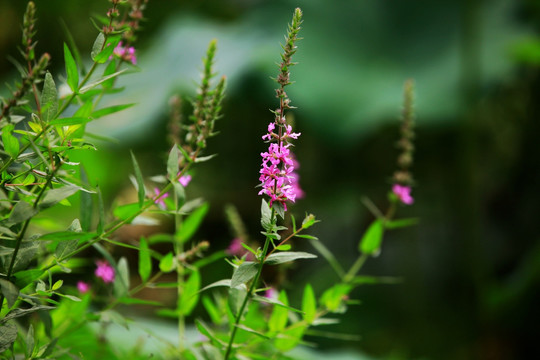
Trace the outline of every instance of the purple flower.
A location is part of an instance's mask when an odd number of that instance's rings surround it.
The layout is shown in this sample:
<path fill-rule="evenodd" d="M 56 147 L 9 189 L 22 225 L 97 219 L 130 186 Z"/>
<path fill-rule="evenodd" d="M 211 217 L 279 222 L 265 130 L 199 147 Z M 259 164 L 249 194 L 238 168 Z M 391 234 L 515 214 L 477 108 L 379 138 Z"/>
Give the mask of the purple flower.
<path fill-rule="evenodd" d="M 134 65 L 136 65 L 137 61 L 134 47 L 124 47 L 121 41 L 120 41 L 113 51 L 113 54 L 117 57 L 127 62 L 130 62 Z M 112 55 L 109 59 L 110 60 L 112 59 Z"/>
<path fill-rule="evenodd" d="M 273 287 L 269 287 L 265 292 L 263 296 L 266 298 L 273 300 L 277 300 L 279 295 L 278 291 L 274 288 Z"/>
<path fill-rule="evenodd" d="M 80 293 L 83 294 L 87 293 L 90 289 L 90 285 L 87 283 L 83 281 L 78 281 L 77 284 L 77 288 Z"/>
<path fill-rule="evenodd" d="M 95 276 L 100 278 L 106 283 L 110 283 L 114 282 L 115 277 L 115 273 L 113 268 L 107 261 L 103 260 L 98 260 L 96 263 L 97 267 L 95 271 Z"/>
<path fill-rule="evenodd" d="M 259 180 L 262 188 L 258 194 L 260 195 L 264 194 L 270 197 L 270 207 L 274 201 L 280 202 L 287 211 L 286 201 L 294 202 L 297 196 L 298 187 L 297 182 L 298 176 L 294 173 L 295 167 L 295 162 L 293 153 L 288 149 L 291 145 L 287 139 L 297 139 L 300 133 L 292 133 L 292 128 L 290 125 L 278 124 L 279 130 L 277 135 L 274 131 L 276 128 L 276 123 L 270 123 L 268 126 L 268 133 L 261 138 L 270 141 L 275 140 L 278 142 L 270 142 L 267 152 L 261 153 L 262 161 Z"/>
<path fill-rule="evenodd" d="M 411 189 L 411 187 L 407 186 L 403 186 L 398 184 L 394 184 L 392 188 L 392 192 L 396 195 L 401 202 L 408 205 L 411 205 L 414 201 L 413 197 L 410 195 Z"/>
<path fill-rule="evenodd" d="M 181 176 L 179 179 L 180 184 L 184 187 L 186 187 L 190 182 L 192 178 L 192 176 L 188 174 Z"/>
<path fill-rule="evenodd" d="M 162 208 L 166 208 L 166 203 L 165 205 L 164 199 L 168 197 L 170 195 L 167 193 L 162 194 L 164 195 L 159 196 L 160 192 L 159 188 L 155 187 L 157 188 L 154 188 L 154 192 L 156 196 L 156 197 L 153 202 Z"/>

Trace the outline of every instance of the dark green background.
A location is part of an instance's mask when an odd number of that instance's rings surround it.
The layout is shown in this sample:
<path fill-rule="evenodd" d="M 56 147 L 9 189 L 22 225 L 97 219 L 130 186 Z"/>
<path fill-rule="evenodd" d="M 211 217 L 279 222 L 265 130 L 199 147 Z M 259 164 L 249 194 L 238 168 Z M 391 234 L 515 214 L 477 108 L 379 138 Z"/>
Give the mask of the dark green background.
<path fill-rule="evenodd" d="M 147 176 L 165 172 L 168 97 L 176 91 L 191 96 L 201 68 L 200 60 L 210 39 L 218 39 L 217 70 L 229 78 L 224 118 L 216 125 L 221 134 L 210 141 L 210 149 L 220 157 L 197 168 L 187 196 L 203 196 L 211 202 L 211 211 L 200 237 L 209 239 L 214 250 L 225 248 L 231 238 L 223 213 L 224 204 L 235 203 L 255 240 L 259 230 L 257 184 L 260 154 L 264 147 L 260 137 L 273 117 L 268 110 L 277 105 L 270 76 L 276 76 L 281 42 L 295 6 L 304 9 L 304 25 L 292 77 L 295 82 L 288 91 L 293 103 L 296 128 L 302 135 L 294 147 L 300 164 L 300 182 L 307 195 L 290 209 L 300 218 L 307 210 L 323 221 L 312 230 L 348 267 L 355 260 L 358 242 L 372 217 L 360 201 L 364 195 L 383 208 L 395 163 L 403 82 L 410 77 L 416 80 L 417 137 L 414 170 L 414 206 L 400 209 L 399 216 L 419 216 L 420 225 L 387 234 L 380 257 L 368 261 L 362 273 L 403 277 L 403 283 L 362 287 L 353 293 L 363 305 L 351 308 L 336 331 L 362 335 L 361 342 L 321 341 L 321 348 L 355 348 L 382 359 L 531 359 L 540 355 L 536 342 L 539 322 L 540 249 L 538 212 L 540 176 L 539 42 L 540 6 L 537 0 L 354 1 L 295 1 L 235 0 L 181 1 L 150 0 L 138 47 L 140 71 L 122 80 L 128 90 L 111 102 L 139 102 L 138 106 L 115 117 L 98 120 L 90 131 L 120 139 L 118 145 L 102 145 L 99 153 L 80 156 L 97 167 L 91 177 L 100 183 L 109 202 L 132 190 L 127 175 L 132 171 L 128 150 L 133 148 Z M 38 16 L 37 53 L 51 52 L 54 79 L 61 83 L 64 33 L 58 19 L 65 21 L 85 58 L 97 34 L 88 17 L 106 12 L 107 1 L 37 0 Z M 0 1 L 0 79 L 12 84 L 15 73 L 8 57 L 19 59 L 20 24 L 26 1 Z M 316 262 L 301 261 L 289 270 L 284 286 L 292 290 L 296 282 L 310 281 L 319 293 L 336 280 L 323 260 Z M 228 276 L 228 267 L 218 267 L 205 275 L 208 282 Z M 299 243 L 298 248 L 309 250 L 309 246 Z"/>

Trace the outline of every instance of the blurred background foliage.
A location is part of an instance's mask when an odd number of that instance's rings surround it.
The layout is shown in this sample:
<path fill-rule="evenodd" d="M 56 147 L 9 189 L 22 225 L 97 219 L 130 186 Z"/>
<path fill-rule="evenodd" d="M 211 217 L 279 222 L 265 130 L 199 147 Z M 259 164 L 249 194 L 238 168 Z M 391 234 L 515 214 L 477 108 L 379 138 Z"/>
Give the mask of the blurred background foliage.
<path fill-rule="evenodd" d="M 395 164 L 403 81 L 412 77 L 416 82 L 417 139 L 414 172 L 417 183 L 414 189 L 415 205 L 400 212 L 404 216 L 418 216 L 422 221 L 417 227 L 391 232 L 385 239 L 381 256 L 366 263 L 364 274 L 400 276 L 402 283 L 361 287 L 355 294 L 363 303 L 350 309 L 337 331 L 362 335 L 362 341 L 326 340 L 320 344 L 325 350 L 355 349 L 379 359 L 513 359 L 538 357 L 537 334 L 540 275 L 540 252 L 538 211 L 540 176 L 539 126 L 540 0 L 405 0 L 401 1 L 247 0 L 164 1 L 150 0 L 146 13 L 145 31 L 139 35 L 138 58 L 141 71 L 124 79 L 125 91 L 109 101 L 113 103 L 138 102 L 137 106 L 92 124 L 91 131 L 118 140 L 101 145 L 98 152 L 72 154 L 72 160 L 84 161 L 92 183 L 99 183 L 109 203 L 136 196 L 126 176 L 132 171 L 128 151 L 133 148 L 146 175 L 163 174 L 167 149 L 168 98 L 176 92 L 193 97 L 194 81 L 199 80 L 200 62 L 210 38 L 218 39 L 217 70 L 229 80 L 224 117 L 217 125 L 220 135 L 210 141 L 210 149 L 220 157 L 196 168 L 187 194 L 192 197 L 203 196 L 211 203 L 211 211 L 200 237 L 211 240 L 213 250 L 224 249 L 232 239 L 222 210 L 227 203 L 236 205 L 255 240 L 259 231 L 259 199 L 256 189 L 263 135 L 276 103 L 271 76 L 276 76 L 282 37 L 294 7 L 303 8 L 305 21 L 292 78 L 296 82 L 289 90 L 297 130 L 303 133 L 295 148 L 300 165 L 300 182 L 307 196 L 292 207 L 293 213 L 313 212 L 322 221 L 313 232 L 348 266 L 354 260 L 358 241 L 373 216 L 361 202 L 364 195 L 383 207 Z M 88 17 L 105 13 L 108 1 L 37 0 L 38 18 L 37 53 L 50 52 L 56 80 L 62 78 L 62 45 L 65 38 L 63 21 L 83 54 L 88 54 L 97 33 Z M 16 73 L 8 57 L 17 58 L 25 0 L 1 0 L 0 7 L 0 77 L 3 83 L 13 83 Z M 315 262 L 302 261 L 288 271 L 282 286 L 292 291 L 295 282 L 309 281 L 320 291 L 336 280 L 323 260 Z M 222 278 L 221 272 L 231 272 L 227 266 L 218 267 L 203 275 L 207 282 Z M 68 211 L 58 223 L 69 224 L 73 215 Z M 128 229 L 118 237 L 134 237 L 138 230 Z"/>

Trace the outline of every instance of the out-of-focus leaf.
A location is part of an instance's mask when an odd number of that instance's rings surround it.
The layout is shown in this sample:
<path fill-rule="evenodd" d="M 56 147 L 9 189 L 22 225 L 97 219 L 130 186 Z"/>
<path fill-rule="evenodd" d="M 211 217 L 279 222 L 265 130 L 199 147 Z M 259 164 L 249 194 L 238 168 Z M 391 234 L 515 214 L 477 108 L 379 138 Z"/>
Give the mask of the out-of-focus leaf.
<path fill-rule="evenodd" d="M 366 231 L 359 244 L 359 250 L 363 253 L 369 255 L 376 255 L 379 253 L 382 240 L 384 232 L 384 223 L 382 219 L 375 219 Z"/>
<path fill-rule="evenodd" d="M 145 237 L 141 237 L 139 247 L 139 262 L 138 266 L 139 274 L 143 282 L 146 282 L 149 278 L 151 274 L 152 268 L 150 253 L 147 241 Z"/>
<path fill-rule="evenodd" d="M 114 292 L 116 297 L 122 297 L 126 295 L 129 289 L 130 285 L 129 269 L 126 257 L 122 257 L 118 262 L 116 268 L 117 272 L 114 283 Z"/>
<path fill-rule="evenodd" d="M 200 226 L 202 222 L 208 211 L 209 207 L 208 203 L 203 203 L 200 207 L 193 211 L 184 221 L 181 225 L 176 234 L 176 238 L 180 243 L 184 243 L 190 240 Z"/>
<path fill-rule="evenodd" d="M 50 124 L 56 126 L 68 126 L 79 125 L 84 124 L 92 120 L 91 118 L 83 117 L 72 117 L 70 118 L 58 118 L 50 121 Z"/>
<path fill-rule="evenodd" d="M 159 266 L 160 270 L 165 273 L 170 272 L 174 270 L 174 260 L 172 252 L 168 252 L 161 260 Z"/>
<path fill-rule="evenodd" d="M 186 316 L 191 314 L 191 313 L 197 304 L 199 299 L 200 280 L 200 275 L 198 271 L 193 271 L 186 282 L 184 284 L 183 292 L 178 301 L 178 312 Z"/>
<path fill-rule="evenodd" d="M 245 285 L 241 284 L 240 286 L 233 288 L 231 287 L 229 290 L 229 294 L 228 301 L 229 307 L 235 316 L 236 315 L 237 315 L 240 310 L 241 306 L 247 295 L 247 289 Z"/>
<path fill-rule="evenodd" d="M 78 89 L 79 80 L 79 76 L 76 63 L 67 44 L 64 43 L 64 56 L 67 78 L 67 82 L 72 91 L 76 93 Z"/>
<path fill-rule="evenodd" d="M 113 212 L 114 216 L 122 220 L 126 220 L 131 219 L 136 216 L 139 212 L 140 208 L 139 203 L 130 203 L 132 204 L 127 204 L 118 206 L 115 208 Z"/>
<path fill-rule="evenodd" d="M 269 331 L 275 333 L 279 333 L 284 329 L 287 324 L 288 318 L 288 310 L 282 307 L 275 306 L 269 319 L 268 324 Z M 286 293 L 282 290 L 279 295 L 278 298 L 279 301 L 288 306 L 288 299 Z"/>
<path fill-rule="evenodd" d="M 412 226 L 418 224 L 419 220 L 418 218 L 408 218 L 404 219 L 400 219 L 389 221 L 384 224 L 386 229 L 393 229 Z"/>
<path fill-rule="evenodd" d="M 102 108 L 93 112 L 91 116 L 95 119 L 111 114 L 118 112 L 136 105 L 135 103 L 130 103 L 132 104 L 128 104 L 116 105 L 108 107 Z"/>
<path fill-rule="evenodd" d="M 174 144 L 169 153 L 167 164 L 167 172 L 168 178 L 171 182 L 175 182 L 179 170 L 178 145 Z"/>
<path fill-rule="evenodd" d="M 304 320 L 309 324 L 315 320 L 317 308 L 315 295 L 313 289 L 310 284 L 306 284 L 302 300 L 302 310 L 304 313 Z"/>
<path fill-rule="evenodd" d="M 139 207 L 143 206 L 146 194 L 145 189 L 142 172 L 141 171 L 138 163 L 132 151 L 131 153 L 132 161 L 134 169 L 138 190 L 137 188 L 138 194 L 138 199 Z"/>

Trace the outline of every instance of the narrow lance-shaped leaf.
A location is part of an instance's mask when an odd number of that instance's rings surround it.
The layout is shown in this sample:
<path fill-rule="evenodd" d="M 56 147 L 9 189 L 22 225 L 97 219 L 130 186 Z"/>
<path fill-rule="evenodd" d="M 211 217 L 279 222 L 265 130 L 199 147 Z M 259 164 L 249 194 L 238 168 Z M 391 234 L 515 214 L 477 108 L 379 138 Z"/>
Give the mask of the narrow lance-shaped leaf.
<path fill-rule="evenodd" d="M 272 212 L 267 202 L 263 199 L 262 198 L 261 209 L 261 224 L 263 228 L 267 231 L 271 231 L 272 221 L 271 216 Z"/>
<path fill-rule="evenodd" d="M 139 267 L 138 265 L 139 274 L 143 282 L 146 282 L 149 278 L 151 274 L 152 268 L 150 253 L 148 245 L 146 238 L 141 237 L 140 241 L 139 250 Z"/>
<path fill-rule="evenodd" d="M 201 224 L 204 218 L 208 211 L 209 207 L 208 203 L 205 203 L 191 213 L 180 226 L 176 234 L 176 238 L 178 242 L 184 243 L 190 240 L 197 230 Z"/>
<path fill-rule="evenodd" d="M 51 74 L 48 71 L 45 76 L 45 77 L 41 99 L 42 119 L 44 122 L 48 122 L 54 118 L 58 109 L 57 96 L 57 91 L 55 83 Z"/>
<path fill-rule="evenodd" d="M 189 315 L 193 310 L 198 302 L 199 297 L 200 281 L 201 281 L 199 272 L 194 270 L 185 283 L 182 295 L 178 301 L 178 313 L 185 315 Z"/>
<path fill-rule="evenodd" d="M 146 196 L 144 183 L 142 173 L 139 166 L 134 154 L 131 151 L 131 154 L 134 170 L 138 188 L 138 201 L 139 207 L 142 207 L 144 203 L 145 197 Z"/>
<path fill-rule="evenodd" d="M 269 330 L 272 332 L 279 332 L 283 330 L 287 324 L 288 316 L 288 311 L 286 308 L 275 306 L 273 310 L 268 323 Z M 278 296 L 278 300 L 282 302 L 283 304 L 288 305 L 288 299 L 286 293 L 282 290 Z"/>
<path fill-rule="evenodd" d="M 268 256 L 264 263 L 270 265 L 274 265 L 292 261 L 299 259 L 317 258 L 316 255 L 305 252 L 278 252 Z"/>
<path fill-rule="evenodd" d="M 100 44 L 101 39 L 99 35 L 94 44 L 93 51 L 95 48 L 96 52 L 92 57 L 93 60 L 98 63 L 105 63 L 110 57 L 113 53 L 114 50 L 122 38 L 120 36 L 110 37 L 107 39 L 107 43 L 103 48 L 103 43 Z M 99 51 L 98 46 L 100 45 L 103 50 Z M 105 40 L 104 37 L 103 35 L 103 40 Z"/>
<path fill-rule="evenodd" d="M 311 323 L 315 320 L 317 308 L 315 295 L 313 289 L 310 284 L 306 284 L 304 291 L 302 302 L 302 310 L 304 313 L 304 319 L 307 323 Z"/>
<path fill-rule="evenodd" d="M 359 250 L 363 253 L 369 255 L 375 255 L 379 253 L 380 248 L 384 232 L 384 223 L 382 219 L 376 219 L 369 227 L 366 231 L 359 244 Z"/>
<path fill-rule="evenodd" d="M 71 90 L 76 93 L 78 89 L 79 80 L 79 76 L 76 63 L 67 44 L 64 43 L 64 56 L 67 78 L 67 82 Z"/>
<path fill-rule="evenodd" d="M 177 175 L 179 171 L 179 165 L 178 148 L 176 144 L 174 144 L 169 153 L 167 164 L 167 173 L 168 177 L 171 182 L 175 182 L 176 180 Z"/>
<path fill-rule="evenodd" d="M 116 105 L 99 109 L 97 110 L 92 113 L 92 117 L 95 119 L 111 114 L 118 112 L 136 105 L 135 103 L 129 103 L 131 104 L 126 104 Z"/>

